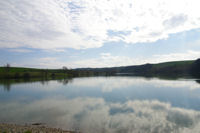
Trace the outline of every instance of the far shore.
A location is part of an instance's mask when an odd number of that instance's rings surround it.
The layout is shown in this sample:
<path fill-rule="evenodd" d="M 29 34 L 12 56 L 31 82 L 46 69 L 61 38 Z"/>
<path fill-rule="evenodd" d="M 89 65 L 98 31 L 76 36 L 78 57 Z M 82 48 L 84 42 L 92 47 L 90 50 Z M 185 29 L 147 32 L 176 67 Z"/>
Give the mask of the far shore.
<path fill-rule="evenodd" d="M 69 131 L 68 131 L 56 128 L 49 127 L 41 123 L 28 124 L 22 125 L 16 124 L 0 123 L 0 133 L 79 133 L 81 132 Z"/>

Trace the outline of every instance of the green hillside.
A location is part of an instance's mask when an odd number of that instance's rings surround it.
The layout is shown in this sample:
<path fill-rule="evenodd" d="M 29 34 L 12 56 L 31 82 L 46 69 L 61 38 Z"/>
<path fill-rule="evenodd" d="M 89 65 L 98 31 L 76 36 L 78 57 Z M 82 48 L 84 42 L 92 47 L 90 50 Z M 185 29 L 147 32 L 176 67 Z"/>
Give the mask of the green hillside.
<path fill-rule="evenodd" d="M 194 60 L 190 60 L 186 61 L 180 61 L 166 62 L 152 65 L 155 67 L 159 69 L 160 68 L 174 66 L 187 66 L 192 64 L 193 62 L 194 64 Z"/>

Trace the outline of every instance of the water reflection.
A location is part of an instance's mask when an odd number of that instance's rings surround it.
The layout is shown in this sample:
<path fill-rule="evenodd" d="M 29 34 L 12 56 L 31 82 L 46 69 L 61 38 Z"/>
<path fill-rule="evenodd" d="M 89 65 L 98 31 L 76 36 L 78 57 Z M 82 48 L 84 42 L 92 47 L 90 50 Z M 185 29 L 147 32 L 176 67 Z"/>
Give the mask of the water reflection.
<path fill-rule="evenodd" d="M 147 133 L 167 133 L 171 132 L 190 133 L 200 132 L 200 84 L 196 81 L 192 79 L 168 80 L 154 78 L 130 77 L 94 77 L 90 78 L 82 78 L 55 80 L 38 82 L 38 81 L 22 83 L 21 81 L 10 83 L 9 93 L 0 90 L 0 122 L 27 123 L 45 123 L 50 126 L 57 127 L 69 130 L 78 130 L 84 133 L 100 133 L 104 132 L 115 133 Z"/>
<path fill-rule="evenodd" d="M 74 86 L 83 87 L 94 87 L 99 86 L 101 87 L 103 92 L 111 92 L 114 90 L 131 87 L 142 87 L 151 86 L 159 88 L 161 87 L 176 88 L 188 88 L 192 90 L 195 89 L 200 89 L 200 84 L 195 83 L 199 80 L 197 80 L 197 81 L 189 79 L 173 80 L 165 80 L 156 78 L 152 78 L 134 77 L 106 77 L 102 78 L 96 77 L 94 78 L 83 78 L 80 80 L 77 79 L 77 82 L 73 84 Z"/>
<path fill-rule="evenodd" d="M 67 99 L 50 98 L 46 99 L 37 100 L 33 102 L 27 104 L 23 104 L 18 102 L 10 103 L 0 103 L 4 106 L 0 110 L 0 119 L 5 122 L 9 122 L 8 120 L 15 120 L 11 122 L 19 122 L 23 123 L 30 122 L 40 122 L 57 127 L 61 127 L 67 129 L 80 130 L 84 133 L 100 133 L 104 132 L 115 133 L 130 133 L 134 131 L 135 133 L 144 132 L 152 133 L 159 132 L 161 133 L 178 132 L 182 133 L 187 132 L 194 132 L 200 130 L 200 112 L 198 111 L 190 110 L 179 108 L 172 107 L 169 103 L 160 102 L 156 100 L 152 101 L 147 100 L 143 101 L 138 100 L 132 101 L 128 101 L 122 104 L 120 103 L 106 103 L 103 99 L 99 98 L 76 98 L 71 100 Z M 6 112 L 3 110 L 7 110 Z"/>

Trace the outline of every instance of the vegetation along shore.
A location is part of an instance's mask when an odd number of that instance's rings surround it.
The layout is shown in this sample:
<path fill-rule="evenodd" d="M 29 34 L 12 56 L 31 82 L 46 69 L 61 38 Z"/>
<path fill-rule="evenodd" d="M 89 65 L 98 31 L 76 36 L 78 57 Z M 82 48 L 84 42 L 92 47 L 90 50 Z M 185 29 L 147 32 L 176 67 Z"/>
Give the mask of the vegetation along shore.
<path fill-rule="evenodd" d="M 67 69 L 67 67 L 63 67 L 62 69 L 44 69 L 30 68 L 14 67 L 10 67 L 9 65 L 3 66 L 5 67 L 0 67 L 0 79 L 26 79 L 33 78 L 48 79 L 77 77 L 86 76 L 108 76 L 112 75 L 129 74 L 141 76 L 171 76 L 177 76 L 175 77 L 184 76 L 190 76 L 199 78 L 200 76 L 200 59 L 196 59 L 198 60 L 179 61 L 169 62 L 154 64 L 149 64 L 130 66 L 113 67 L 105 68 L 85 68 L 71 69 Z"/>

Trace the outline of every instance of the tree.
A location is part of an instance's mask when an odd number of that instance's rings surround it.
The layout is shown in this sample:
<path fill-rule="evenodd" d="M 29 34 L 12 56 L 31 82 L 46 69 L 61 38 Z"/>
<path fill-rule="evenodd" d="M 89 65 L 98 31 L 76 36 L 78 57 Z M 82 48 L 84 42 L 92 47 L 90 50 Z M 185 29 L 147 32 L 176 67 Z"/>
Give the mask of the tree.
<path fill-rule="evenodd" d="M 6 68 L 6 72 L 9 72 L 10 66 L 11 65 L 7 63 L 5 67 Z"/>
<path fill-rule="evenodd" d="M 63 66 L 63 70 L 67 70 L 69 69 L 65 66 Z"/>
<path fill-rule="evenodd" d="M 7 63 L 6 66 L 6 68 L 10 68 L 10 64 Z"/>
<path fill-rule="evenodd" d="M 68 68 L 65 66 L 63 66 L 63 71 L 66 72 L 67 72 Z"/>

